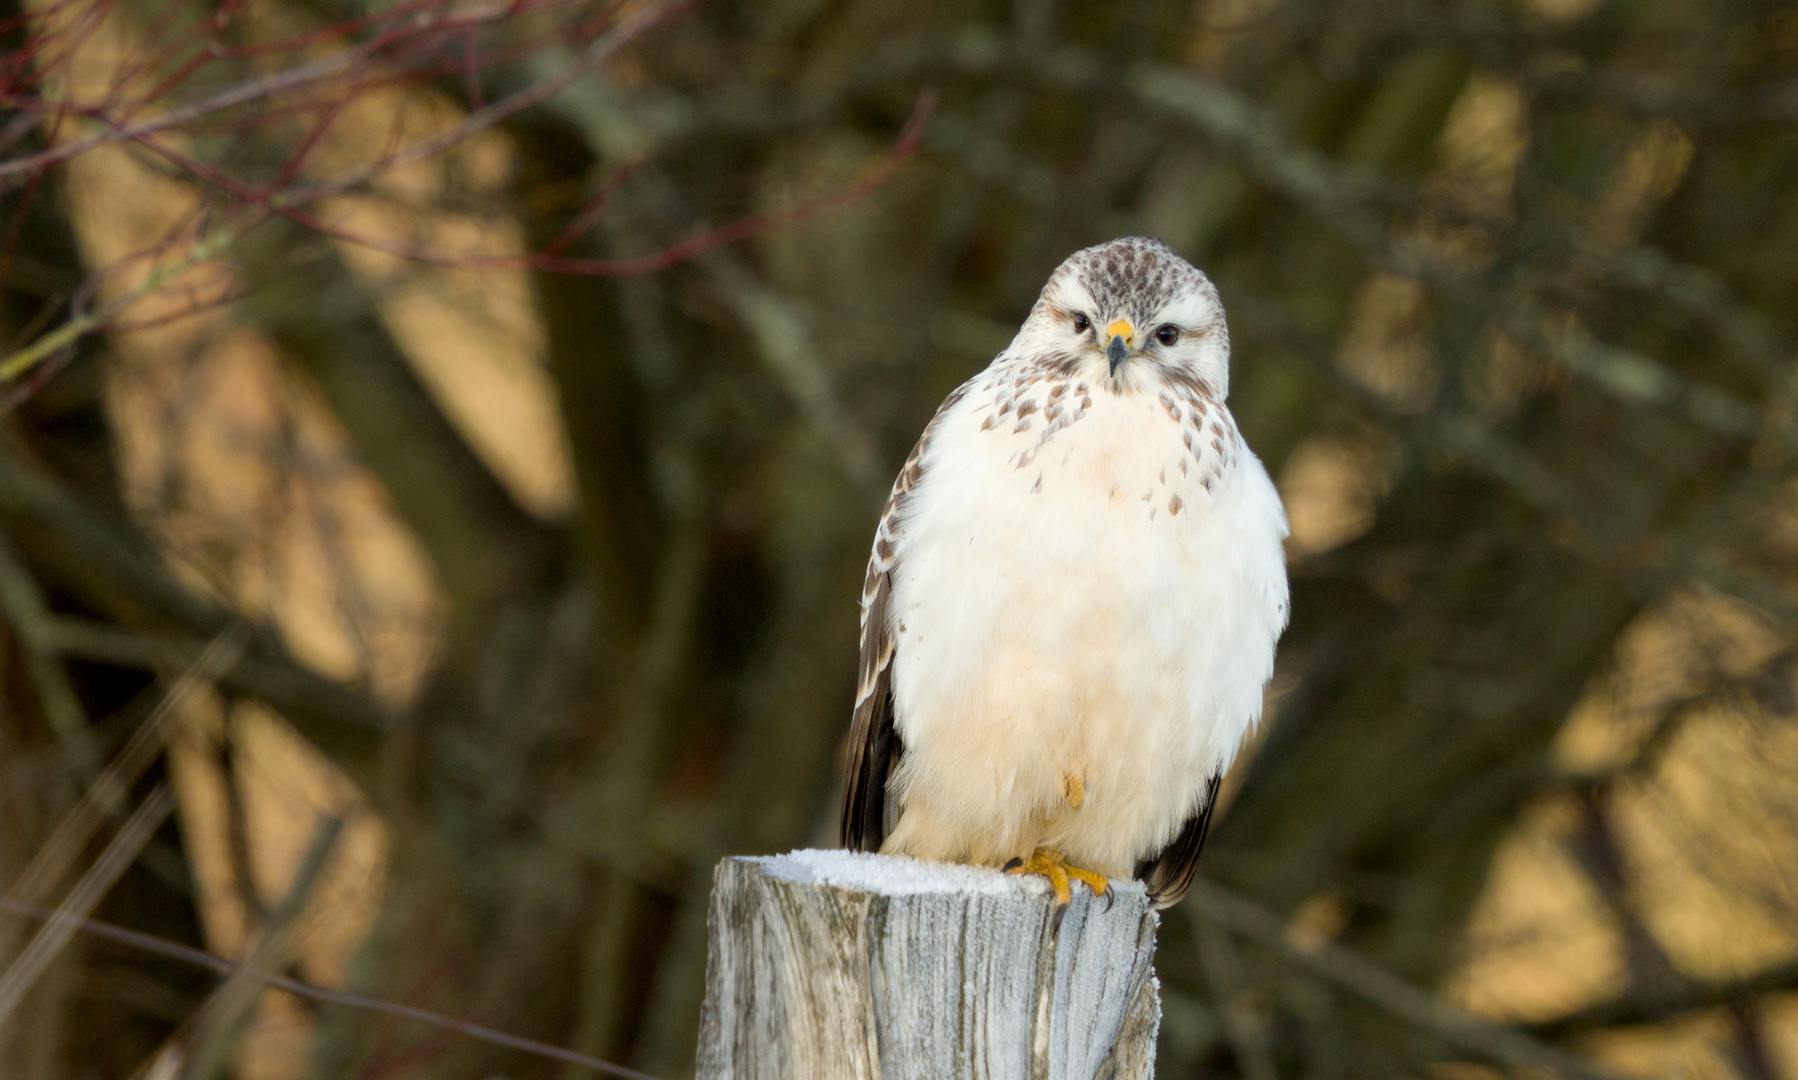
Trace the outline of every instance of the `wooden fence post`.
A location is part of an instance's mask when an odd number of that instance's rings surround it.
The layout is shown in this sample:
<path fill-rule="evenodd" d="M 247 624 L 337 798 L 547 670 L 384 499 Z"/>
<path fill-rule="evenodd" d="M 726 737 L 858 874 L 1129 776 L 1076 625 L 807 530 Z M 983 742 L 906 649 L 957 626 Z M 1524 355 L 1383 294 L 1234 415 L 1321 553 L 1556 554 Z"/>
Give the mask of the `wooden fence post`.
<path fill-rule="evenodd" d="M 1116 883 L 1110 907 L 1079 885 L 1057 928 L 1046 882 L 991 870 L 840 851 L 800 851 L 777 857 L 725 859 L 717 868 L 708 917 L 709 951 L 697 1070 L 698 1080 L 1095 1080 L 1144 1080 L 1152 1076 L 1160 1009 L 1152 960 L 1158 917 L 1138 882 Z"/>

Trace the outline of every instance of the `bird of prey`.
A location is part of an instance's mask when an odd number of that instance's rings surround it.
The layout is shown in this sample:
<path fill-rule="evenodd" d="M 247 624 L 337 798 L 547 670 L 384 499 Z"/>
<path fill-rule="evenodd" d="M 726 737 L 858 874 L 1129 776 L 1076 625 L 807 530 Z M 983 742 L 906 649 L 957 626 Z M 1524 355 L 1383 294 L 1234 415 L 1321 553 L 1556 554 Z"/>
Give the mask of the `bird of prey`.
<path fill-rule="evenodd" d="M 1177 902 L 1190 884 L 1223 774 L 1257 719 L 1288 610 L 1284 508 L 1266 470 L 1245 443 L 1227 407 L 1229 339 L 1218 291 L 1206 276 L 1156 240 L 1131 236 L 1076 252 L 1055 270 L 1012 343 L 986 369 L 947 396 L 896 479 L 878 528 L 862 594 L 860 676 L 850 738 L 841 826 L 844 847 L 995 866 L 1049 878 L 1060 906 L 1068 904 L 1070 878 L 1106 894 L 1108 878 L 1141 877 L 1161 907 Z"/>

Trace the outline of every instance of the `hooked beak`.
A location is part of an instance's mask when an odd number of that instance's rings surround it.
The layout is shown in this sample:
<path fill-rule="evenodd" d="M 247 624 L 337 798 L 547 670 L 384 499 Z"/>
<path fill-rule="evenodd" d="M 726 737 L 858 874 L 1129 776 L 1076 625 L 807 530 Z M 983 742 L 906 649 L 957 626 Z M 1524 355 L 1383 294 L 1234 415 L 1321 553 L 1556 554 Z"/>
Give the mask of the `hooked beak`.
<path fill-rule="evenodd" d="M 1105 350 L 1109 361 L 1110 373 L 1115 376 L 1117 369 L 1129 354 L 1129 349 L 1134 339 L 1134 328 L 1127 320 L 1117 319 L 1106 328 L 1106 334 L 1111 338 Z"/>

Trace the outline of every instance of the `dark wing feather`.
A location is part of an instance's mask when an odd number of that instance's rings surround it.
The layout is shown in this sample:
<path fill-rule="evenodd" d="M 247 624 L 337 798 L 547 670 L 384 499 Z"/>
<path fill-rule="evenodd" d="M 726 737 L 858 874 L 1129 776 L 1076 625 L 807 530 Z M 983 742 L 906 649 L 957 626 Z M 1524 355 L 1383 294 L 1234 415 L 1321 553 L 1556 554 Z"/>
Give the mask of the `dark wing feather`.
<path fill-rule="evenodd" d="M 1211 777 L 1208 782 L 1203 805 L 1189 818 L 1176 838 L 1153 857 L 1138 864 L 1135 876 L 1145 882 L 1149 893 L 1159 908 L 1167 908 L 1179 902 L 1186 893 L 1195 874 L 1198 860 L 1208 832 L 1221 780 L 1221 773 Z"/>
<path fill-rule="evenodd" d="M 890 687 L 890 671 L 896 645 L 892 637 L 886 611 L 893 569 L 897 561 L 900 521 L 907 499 L 923 477 L 922 458 L 934 427 L 971 387 L 972 379 L 946 397 L 900 471 L 878 526 L 861 598 L 860 657 L 858 686 L 849 739 L 840 827 L 841 843 L 850 850 L 877 851 L 896 820 L 897 810 L 889 814 L 888 778 L 904 753 L 904 747 L 895 727 L 894 703 Z"/>
<path fill-rule="evenodd" d="M 878 851 L 888 831 L 886 783 L 904 748 L 894 727 L 894 711 L 889 679 L 894 646 L 884 617 L 890 582 L 887 570 L 878 566 L 878 560 L 869 567 L 870 596 L 865 593 L 862 614 L 860 677 L 850 733 L 841 821 L 841 844 L 850 850 Z"/>

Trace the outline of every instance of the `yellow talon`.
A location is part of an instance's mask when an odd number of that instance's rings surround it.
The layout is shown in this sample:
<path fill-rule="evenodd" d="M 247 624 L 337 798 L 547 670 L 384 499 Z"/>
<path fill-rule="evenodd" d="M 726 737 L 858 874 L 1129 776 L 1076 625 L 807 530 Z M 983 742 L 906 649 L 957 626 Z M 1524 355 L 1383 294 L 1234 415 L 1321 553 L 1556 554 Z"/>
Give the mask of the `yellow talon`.
<path fill-rule="evenodd" d="M 1066 776 L 1064 783 L 1064 794 L 1069 807 L 1076 810 L 1080 809 L 1084 801 L 1084 787 L 1082 779 L 1077 773 L 1071 773 Z"/>
<path fill-rule="evenodd" d="M 1088 870 L 1069 865 L 1059 853 L 1039 848 L 1027 859 L 1008 869 L 1007 873 L 1041 875 L 1048 879 L 1053 889 L 1057 908 L 1066 907 L 1071 901 L 1070 879 L 1084 882 L 1096 897 L 1108 895 L 1110 890 L 1108 881 L 1104 876 Z"/>
<path fill-rule="evenodd" d="M 1111 893 L 1107 877 L 1092 871 L 1072 866 L 1065 866 L 1066 872 L 1070 878 L 1084 882 L 1089 888 L 1095 897 L 1105 896 Z"/>

